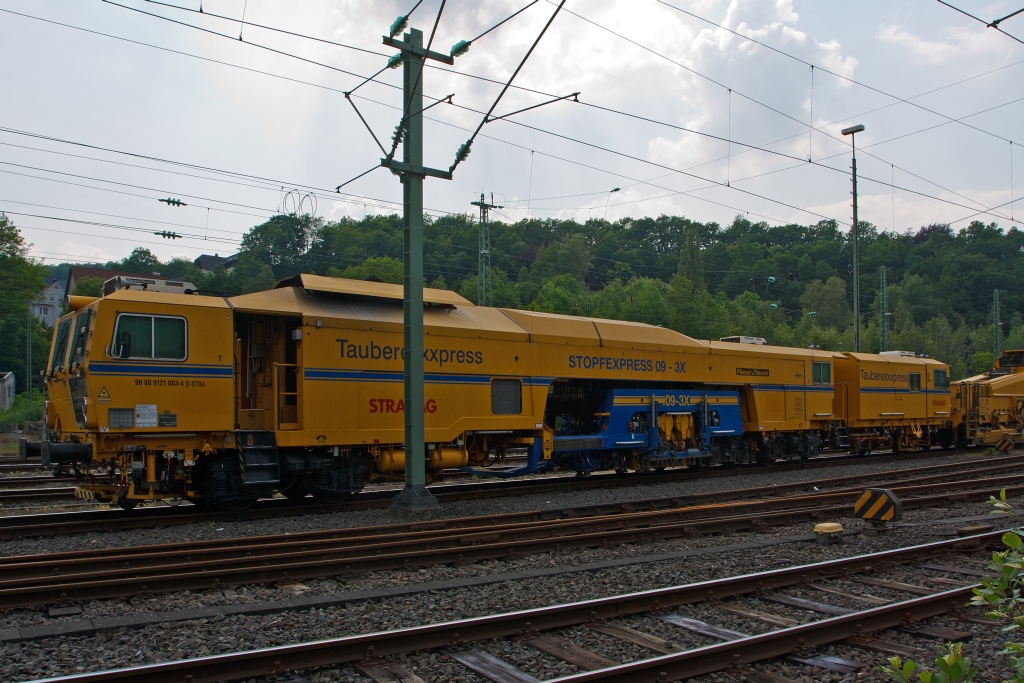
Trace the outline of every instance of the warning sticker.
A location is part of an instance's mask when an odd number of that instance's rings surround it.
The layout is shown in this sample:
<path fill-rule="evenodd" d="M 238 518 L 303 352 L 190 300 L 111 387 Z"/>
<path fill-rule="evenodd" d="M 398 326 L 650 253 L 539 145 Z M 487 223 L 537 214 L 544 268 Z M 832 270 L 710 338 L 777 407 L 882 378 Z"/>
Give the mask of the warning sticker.
<path fill-rule="evenodd" d="M 157 404 L 137 404 L 135 407 L 135 424 L 136 428 L 153 427 L 158 427 L 158 408 Z"/>
<path fill-rule="evenodd" d="M 110 403 L 111 399 L 110 395 L 106 387 L 102 387 L 97 397 L 97 403 Z"/>

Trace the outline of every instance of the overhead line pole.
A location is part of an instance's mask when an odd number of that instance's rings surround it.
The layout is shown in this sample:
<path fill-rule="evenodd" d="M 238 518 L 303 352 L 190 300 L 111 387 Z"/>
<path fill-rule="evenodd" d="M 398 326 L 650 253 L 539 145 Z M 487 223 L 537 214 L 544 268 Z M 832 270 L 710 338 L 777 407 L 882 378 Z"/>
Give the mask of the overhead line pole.
<path fill-rule="evenodd" d="M 481 193 L 479 201 L 471 202 L 471 205 L 478 206 L 480 210 L 480 222 L 478 275 L 478 285 L 477 304 L 483 306 L 490 306 L 492 302 L 492 285 L 489 231 L 489 210 L 493 208 L 503 208 L 503 206 L 485 202 L 485 195 Z"/>
<path fill-rule="evenodd" d="M 403 161 L 399 162 L 388 156 L 381 159 L 381 164 L 400 177 L 403 187 L 403 226 L 404 250 L 403 267 L 404 395 L 405 487 L 394 499 L 391 509 L 401 517 L 418 517 L 438 509 L 438 500 L 426 489 L 425 472 L 424 372 L 423 287 L 423 181 L 426 176 L 451 179 L 451 172 L 423 167 L 423 94 L 422 73 L 424 61 L 429 58 L 448 64 L 455 62 L 450 56 L 424 49 L 422 30 L 411 29 L 399 40 L 384 36 L 384 44 L 400 49 L 403 63 L 403 99 L 410 113 L 403 117 L 404 129 L 395 132 L 403 142 Z"/>

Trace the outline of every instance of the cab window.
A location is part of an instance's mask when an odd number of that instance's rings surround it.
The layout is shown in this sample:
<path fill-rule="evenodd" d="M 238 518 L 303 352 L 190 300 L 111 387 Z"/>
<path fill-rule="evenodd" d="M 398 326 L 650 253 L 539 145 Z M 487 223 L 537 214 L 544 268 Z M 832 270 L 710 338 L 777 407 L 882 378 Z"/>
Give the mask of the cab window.
<path fill-rule="evenodd" d="M 812 380 L 813 384 L 831 384 L 831 367 L 830 363 L 824 362 L 813 362 L 812 367 Z"/>
<path fill-rule="evenodd" d="M 946 370 L 933 370 L 933 387 L 941 389 L 944 388 L 949 388 L 950 384 L 949 378 Z"/>
<path fill-rule="evenodd" d="M 909 391 L 914 392 L 921 392 L 921 373 L 909 373 Z"/>
<path fill-rule="evenodd" d="M 66 360 L 72 324 L 72 316 L 69 316 L 59 323 L 54 337 L 52 358 L 49 369 L 52 372 L 63 367 Z"/>
<path fill-rule="evenodd" d="M 77 315 L 74 322 L 73 339 L 71 354 L 71 364 L 84 362 L 90 326 L 93 313 L 91 309 L 86 308 L 80 311 Z"/>
<path fill-rule="evenodd" d="M 117 319 L 112 355 L 118 358 L 127 359 L 170 360 L 185 360 L 187 353 L 186 345 L 187 329 L 185 318 L 176 317 L 130 314 L 120 314 Z"/>

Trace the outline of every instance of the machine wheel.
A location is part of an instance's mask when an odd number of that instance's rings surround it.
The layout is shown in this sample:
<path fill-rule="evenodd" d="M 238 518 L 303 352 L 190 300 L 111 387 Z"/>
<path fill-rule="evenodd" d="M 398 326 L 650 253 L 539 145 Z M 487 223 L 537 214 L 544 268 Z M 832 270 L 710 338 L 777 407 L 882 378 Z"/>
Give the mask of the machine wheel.
<path fill-rule="evenodd" d="M 281 491 L 286 498 L 293 503 L 298 503 L 303 501 L 306 497 L 308 493 L 305 478 L 301 476 L 290 477 L 291 483 L 284 486 Z"/>
<path fill-rule="evenodd" d="M 342 503 L 346 502 L 352 498 L 356 492 L 349 489 L 341 489 L 318 486 L 308 474 L 305 480 L 305 487 L 316 501 L 321 504 L 330 505 Z"/>
<path fill-rule="evenodd" d="M 117 504 L 124 510 L 129 511 L 135 508 L 141 501 L 134 499 L 129 499 L 127 496 L 127 489 L 123 489 L 117 496 Z"/>
<path fill-rule="evenodd" d="M 306 474 L 303 481 L 305 488 L 318 503 L 330 505 L 346 502 L 362 489 L 366 482 L 370 471 L 370 465 L 368 459 L 361 457 L 355 457 L 338 463 L 333 469 L 312 471 Z"/>

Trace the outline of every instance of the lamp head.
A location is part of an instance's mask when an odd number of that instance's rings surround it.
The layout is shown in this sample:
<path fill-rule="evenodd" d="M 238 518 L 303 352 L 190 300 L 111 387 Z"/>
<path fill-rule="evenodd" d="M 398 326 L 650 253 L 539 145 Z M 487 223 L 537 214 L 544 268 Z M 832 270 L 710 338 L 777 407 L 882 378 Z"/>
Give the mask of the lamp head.
<path fill-rule="evenodd" d="M 864 125 L 860 124 L 843 129 L 841 132 L 843 136 L 854 134 L 859 132 L 863 132 L 865 129 Z"/>

